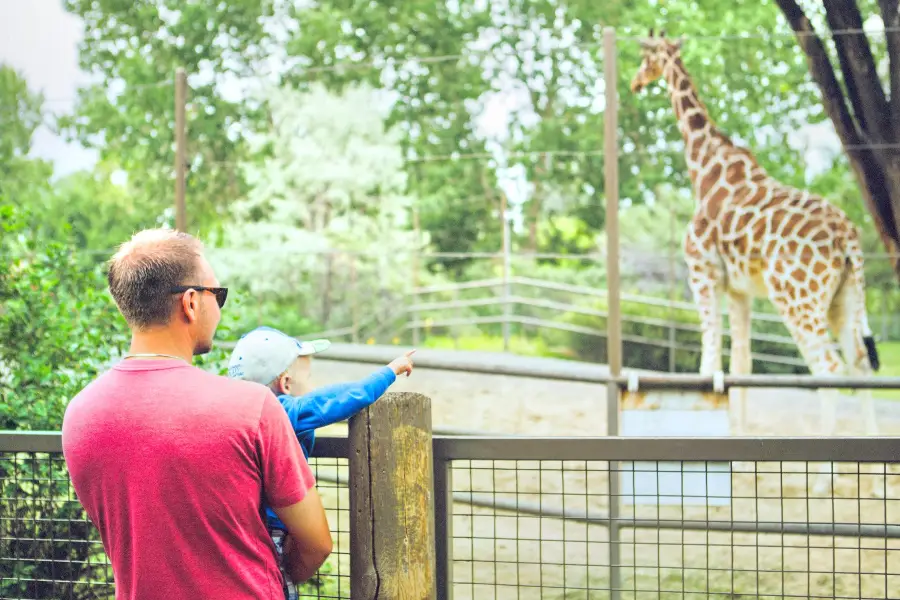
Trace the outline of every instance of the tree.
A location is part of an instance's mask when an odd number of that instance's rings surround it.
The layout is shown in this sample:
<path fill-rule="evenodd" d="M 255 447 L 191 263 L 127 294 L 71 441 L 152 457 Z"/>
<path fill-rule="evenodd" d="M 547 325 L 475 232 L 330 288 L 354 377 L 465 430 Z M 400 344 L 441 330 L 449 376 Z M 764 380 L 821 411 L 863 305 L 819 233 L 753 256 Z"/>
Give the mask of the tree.
<path fill-rule="evenodd" d="M 480 135 L 473 117 L 492 84 L 480 61 L 465 56 L 492 20 L 487 4 L 468 0 L 460 2 L 370 2 L 363 0 L 325 0 L 311 4 L 293 3 L 287 15 L 293 22 L 286 48 L 291 57 L 306 67 L 293 70 L 284 81 L 301 90 L 313 82 L 320 82 L 337 92 L 350 83 L 364 83 L 390 91 L 394 101 L 385 124 L 398 129 L 410 190 L 419 201 L 420 225 L 429 233 L 435 250 L 448 252 L 495 251 L 500 248 L 499 198 L 494 167 L 486 158 L 474 159 L 465 155 L 487 156 L 486 140 Z M 470 260 L 441 258 L 433 267 L 459 271 Z"/>
<path fill-rule="evenodd" d="M 0 64 L 0 195 L 23 202 L 46 191 L 52 167 L 44 161 L 29 156 L 34 133 L 43 121 L 43 96 L 30 91 L 24 76 L 8 65 Z"/>
<path fill-rule="evenodd" d="M 782 16 L 772 0 L 736 0 L 725 7 L 717 0 L 648 3 L 539 0 L 369 2 L 365 0 L 323 0 L 312 3 L 234 0 L 213 5 L 154 0 L 133 4 L 109 1 L 67 0 L 67 9 L 85 19 L 82 65 L 102 77 L 102 83 L 83 92 L 83 100 L 72 122 L 84 143 L 96 143 L 128 172 L 142 203 L 156 214 L 171 203 L 173 99 L 172 80 L 175 67 L 183 65 L 191 76 L 188 134 L 191 163 L 188 192 L 192 231 L 200 224 L 208 231 L 229 215 L 228 204 L 247 195 L 244 172 L 236 166 L 252 155 L 247 139 L 273 126 L 265 101 L 246 95 L 263 73 L 271 71 L 270 81 L 303 91 L 316 82 L 335 92 L 360 82 L 385 91 L 392 102 L 386 125 L 397 128 L 409 190 L 416 198 L 419 219 L 435 250 L 446 252 L 497 252 L 502 244 L 498 168 L 522 164 L 534 189 L 524 208 L 527 232 L 520 244 L 531 250 L 539 244 L 539 225 L 549 211 L 581 220 L 592 233 L 603 227 L 603 135 L 602 26 L 615 26 L 623 37 L 618 45 L 621 143 L 621 198 L 638 205 L 662 182 L 688 187 L 678 131 L 673 125 L 666 96 L 658 91 L 639 101 L 626 92 L 628 80 L 639 63 L 638 45 L 627 37 L 658 25 L 695 39 L 685 47 L 685 58 L 704 90 L 720 124 L 738 139 L 756 139 L 761 130 L 770 134 L 753 149 L 773 174 L 791 183 L 803 182 L 803 158 L 783 140 L 808 120 L 817 89 L 807 76 L 804 54 L 796 45 L 772 34 Z M 489 125 L 488 108 L 512 100 L 516 105 L 505 123 Z M 460 272 L 471 260 L 442 258 L 430 267 Z M 709 31 L 730 35 L 751 32 L 749 39 L 710 39 Z M 243 99 L 225 93 L 225 81 L 238 82 Z M 548 208 L 555 194 L 565 194 L 565 211 Z M 285 57 L 286 66 L 280 70 L 264 59 L 270 55 Z M 501 161 L 492 156 L 500 148 Z"/>
<path fill-rule="evenodd" d="M 189 77 L 187 128 L 189 132 L 187 194 L 189 206 L 189 231 L 215 229 L 231 200 L 238 199 L 246 192 L 237 164 L 246 159 L 246 135 L 265 124 L 265 112 L 261 104 L 231 99 L 224 85 L 255 76 L 269 52 L 266 17 L 272 17 L 272 0 L 232 0 L 216 3 L 184 3 L 167 0 L 151 0 L 138 3 L 88 0 L 65 0 L 65 9 L 83 20 L 85 34 L 80 47 L 80 66 L 101 81 L 80 91 L 75 114 L 60 120 L 60 125 L 87 146 L 97 148 L 102 159 L 115 161 L 127 172 L 144 211 L 155 219 L 174 203 L 174 80 L 176 69 L 183 66 Z"/>
<path fill-rule="evenodd" d="M 127 345 L 127 330 L 110 296 L 105 292 L 102 273 L 77 261 L 70 246 L 38 237 L 30 226 L 35 220 L 20 204 L 27 204 L 20 195 L 14 203 L 0 193 L 0 381 L 0 430 L 59 430 L 67 403 L 104 368 L 109 359 Z M 41 561 L 15 561 L 0 582 L 0 597 L 95 598 L 95 591 L 85 581 L 103 581 L 111 576 L 110 570 L 98 559 L 99 537 L 68 490 L 66 468 L 62 461 L 36 460 L 9 453 L 0 459 L 0 491 L 6 499 L 29 498 L 29 502 L 0 502 L 0 556 L 40 557 Z"/>
<path fill-rule="evenodd" d="M 122 349 L 127 341 L 126 328 L 106 290 L 102 270 L 78 263 L 72 248 L 65 244 L 35 236 L 29 225 L 31 216 L 0 196 L 0 339 L 4 340 L 0 348 L 0 429 L 58 429 L 69 400 L 104 368 L 110 357 Z"/>
<path fill-rule="evenodd" d="M 271 133 L 261 137 L 256 143 L 271 146 L 271 156 L 258 165 L 248 163 L 245 174 L 251 189 L 246 200 L 235 205 L 233 223 L 226 226 L 214 255 L 221 278 L 237 281 L 262 303 L 280 307 L 282 324 L 291 313 L 309 318 L 306 328 L 350 324 L 353 301 L 365 306 L 366 314 L 382 312 L 410 285 L 409 271 L 416 245 L 409 223 L 409 199 L 398 130 L 385 127 L 378 94 L 367 85 L 348 85 L 341 96 L 330 92 L 322 85 L 313 85 L 305 93 L 284 88 L 267 91 L 274 127 Z M 292 325 L 305 326 L 299 320 Z"/>
<path fill-rule="evenodd" d="M 776 0 L 807 58 L 810 75 L 820 89 L 822 106 L 833 124 L 861 188 L 864 201 L 888 253 L 893 254 L 892 263 L 895 276 L 900 280 L 900 0 L 876 0 L 884 28 L 884 49 L 871 43 L 864 31 L 863 8 L 867 14 L 876 14 L 875 0 L 824 0 L 821 5 L 790 0 Z M 823 20 L 825 28 L 832 33 L 832 44 L 827 49 L 814 22 Z M 886 54 L 886 69 L 879 64 L 878 57 Z M 832 64 L 835 55 L 840 69 L 840 76 Z"/>
<path fill-rule="evenodd" d="M 113 181 L 114 166 L 101 161 L 90 171 L 78 171 L 55 180 L 52 189 L 35 203 L 32 210 L 36 218 L 36 235 L 41 238 L 64 242 L 87 264 L 100 265 L 112 255 L 116 246 L 128 239 L 134 231 L 162 225 L 160 218 L 141 205 L 142 195 L 128 183 L 120 184 Z"/>
<path fill-rule="evenodd" d="M 756 139 L 759 131 L 772 130 L 765 141 L 754 148 L 773 173 L 795 183 L 803 180 L 802 158 L 783 139 L 804 124 L 816 87 L 805 80 L 804 56 L 794 45 L 756 35 L 739 41 L 709 39 L 708 33 L 769 32 L 776 28 L 780 14 L 772 2 L 740 0 L 723 7 L 719 0 L 645 3 L 620 2 L 600 5 L 584 0 L 499 0 L 495 2 L 381 3 L 327 0 L 296 9 L 290 16 L 298 22 L 288 46 L 291 55 L 317 72 L 298 70 L 289 81 L 297 86 L 312 78 L 337 86 L 362 79 L 391 89 L 398 96 L 390 118 L 401 125 L 416 156 L 482 154 L 492 144 L 503 146 L 511 164 L 522 163 L 535 189 L 524 208 L 528 232 L 522 245 L 533 250 L 538 242 L 538 221 L 546 217 L 549 198 L 561 190 L 567 195 L 567 211 L 596 231 L 603 226 L 603 88 L 602 26 L 615 26 L 623 37 L 646 31 L 647 26 L 677 25 L 678 34 L 700 37 L 684 51 L 702 88 L 717 91 L 708 104 L 719 116 L 718 121 L 737 137 Z M 428 228 L 439 249 L 499 249 L 500 219 L 492 214 L 497 205 L 496 165 L 487 159 L 472 157 L 468 175 L 461 171 L 461 161 L 432 161 L 410 167 L 415 192 L 429 211 Z M 625 38 L 618 46 L 621 148 L 621 198 L 639 205 L 660 182 L 688 187 L 678 130 L 673 126 L 667 97 L 660 92 L 638 102 L 626 92 L 630 77 L 639 63 L 638 44 Z M 498 95 L 517 104 L 500 139 L 479 138 L 484 109 Z M 461 202 L 429 202 L 418 186 L 418 173 L 431 191 L 440 189 L 445 198 L 458 197 Z M 465 220 L 461 204 L 486 210 Z M 739 106 L 732 98 L 743 95 Z M 478 236 L 475 229 L 492 233 Z"/>

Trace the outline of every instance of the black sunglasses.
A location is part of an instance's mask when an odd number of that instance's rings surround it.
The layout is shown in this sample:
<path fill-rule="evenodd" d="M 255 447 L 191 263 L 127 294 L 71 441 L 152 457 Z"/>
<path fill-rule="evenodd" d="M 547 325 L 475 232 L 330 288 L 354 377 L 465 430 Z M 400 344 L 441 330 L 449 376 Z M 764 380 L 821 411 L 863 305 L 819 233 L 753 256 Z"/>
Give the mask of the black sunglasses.
<path fill-rule="evenodd" d="M 204 291 L 209 291 L 215 295 L 218 306 L 222 308 L 226 301 L 228 293 L 228 288 L 224 287 L 187 286 L 176 286 L 171 289 L 171 293 L 182 293 L 189 290 Z"/>

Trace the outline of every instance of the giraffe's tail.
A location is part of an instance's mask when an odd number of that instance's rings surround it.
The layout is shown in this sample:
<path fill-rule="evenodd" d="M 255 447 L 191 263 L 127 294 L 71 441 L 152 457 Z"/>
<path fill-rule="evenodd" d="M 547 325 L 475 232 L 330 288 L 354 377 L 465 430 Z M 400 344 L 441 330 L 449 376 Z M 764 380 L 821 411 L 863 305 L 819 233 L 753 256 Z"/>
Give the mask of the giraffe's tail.
<path fill-rule="evenodd" d="M 856 335 L 861 335 L 868 361 L 873 371 L 878 371 L 880 367 L 880 361 L 873 333 L 869 325 L 866 304 L 864 264 L 862 250 L 858 235 L 852 235 L 848 238 L 845 250 L 848 269 L 845 285 L 850 289 L 846 290 L 855 296 L 855 301 L 851 303 L 852 309 L 847 316 L 849 323 Z M 851 357 L 845 357 L 848 361 Z"/>

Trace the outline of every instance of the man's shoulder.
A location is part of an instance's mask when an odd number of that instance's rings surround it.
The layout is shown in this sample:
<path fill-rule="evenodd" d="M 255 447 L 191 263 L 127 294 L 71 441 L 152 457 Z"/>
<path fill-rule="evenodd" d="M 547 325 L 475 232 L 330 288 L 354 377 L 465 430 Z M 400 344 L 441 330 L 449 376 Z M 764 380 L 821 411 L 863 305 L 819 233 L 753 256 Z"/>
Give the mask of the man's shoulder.
<path fill-rule="evenodd" d="M 275 396 L 268 387 L 258 383 L 237 379 L 197 369 L 203 374 L 197 376 L 206 379 L 206 383 L 218 393 L 224 393 L 245 398 L 250 397 L 258 399 L 261 402 L 269 395 Z"/>

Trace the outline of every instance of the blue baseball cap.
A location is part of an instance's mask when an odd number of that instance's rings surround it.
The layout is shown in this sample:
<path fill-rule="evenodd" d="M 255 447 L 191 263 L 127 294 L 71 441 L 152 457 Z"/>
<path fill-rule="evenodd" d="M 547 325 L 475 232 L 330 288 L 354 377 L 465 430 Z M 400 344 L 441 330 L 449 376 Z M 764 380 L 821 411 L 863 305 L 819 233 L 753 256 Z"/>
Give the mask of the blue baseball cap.
<path fill-rule="evenodd" d="M 329 340 L 319 339 L 308 341 L 300 341 L 270 327 L 261 326 L 249 332 L 239 339 L 230 357 L 228 371 L 229 377 L 268 385 L 294 362 L 297 357 L 313 355 L 329 348 L 331 344 Z"/>

